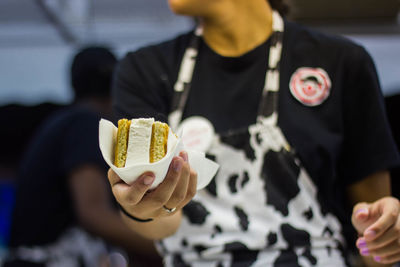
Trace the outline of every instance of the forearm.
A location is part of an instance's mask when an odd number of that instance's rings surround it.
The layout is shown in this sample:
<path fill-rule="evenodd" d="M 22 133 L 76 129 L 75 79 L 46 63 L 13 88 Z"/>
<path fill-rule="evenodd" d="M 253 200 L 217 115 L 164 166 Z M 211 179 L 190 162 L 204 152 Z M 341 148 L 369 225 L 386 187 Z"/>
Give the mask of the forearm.
<path fill-rule="evenodd" d="M 391 195 L 390 180 L 390 174 L 386 171 L 381 171 L 383 172 L 378 172 L 371 175 L 367 177 L 363 180 L 357 183 L 352 185 L 347 188 L 347 194 L 349 201 L 352 206 L 360 202 L 371 202 L 375 201 L 380 198 Z"/>
<path fill-rule="evenodd" d="M 153 255 L 157 254 L 153 241 L 144 238 L 131 229 L 121 218 L 119 212 L 111 207 L 107 209 L 92 209 L 90 212 L 80 216 L 80 221 L 84 228 L 93 233 L 101 237 L 107 241 L 126 250 L 131 252 L 149 255 Z"/>
<path fill-rule="evenodd" d="M 129 228 L 122 220 L 117 210 L 112 205 L 108 191 L 108 185 L 105 183 L 102 170 L 92 165 L 85 165 L 73 171 L 70 175 L 69 182 L 70 190 L 74 205 L 74 210 L 81 225 L 90 232 L 117 246 L 119 246 L 128 251 L 154 255 L 156 252 L 153 242 L 144 239 Z"/>
<path fill-rule="evenodd" d="M 391 207 L 397 208 L 398 202 L 386 197 L 390 195 L 390 177 L 388 171 L 383 171 L 372 174 L 363 180 L 353 185 L 348 188 L 349 198 L 351 204 L 355 205 L 353 209 L 352 221 L 359 236 L 359 238 L 356 243 L 360 253 L 360 257 L 366 267 L 376 267 L 391 266 L 394 264 L 387 264 L 379 263 L 379 261 L 383 261 L 382 251 L 380 252 L 376 249 L 385 247 L 388 242 L 380 240 L 376 241 L 382 243 L 379 245 L 371 245 L 370 241 L 371 235 L 365 235 L 366 231 L 372 227 L 386 212 L 384 211 L 392 209 Z M 379 231 L 383 226 L 382 224 L 379 228 L 371 228 L 375 235 L 379 236 Z"/>
<path fill-rule="evenodd" d="M 165 238 L 174 234 L 178 229 L 181 222 L 182 216 L 182 211 L 177 211 L 176 213 L 170 216 L 158 218 L 152 221 L 148 222 L 139 222 L 132 219 L 127 216 L 121 212 L 121 216 L 126 224 L 134 231 L 138 234 L 144 238 L 151 240 L 159 240 Z"/>

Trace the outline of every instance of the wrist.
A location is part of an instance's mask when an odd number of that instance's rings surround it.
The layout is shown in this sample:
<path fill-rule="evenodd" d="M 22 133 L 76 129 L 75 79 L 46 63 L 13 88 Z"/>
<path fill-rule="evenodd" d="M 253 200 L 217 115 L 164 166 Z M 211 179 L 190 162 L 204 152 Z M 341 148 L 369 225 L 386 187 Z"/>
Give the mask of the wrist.
<path fill-rule="evenodd" d="M 119 208 L 124 215 L 125 216 L 135 221 L 140 222 L 149 222 L 154 220 L 152 218 L 142 219 L 135 216 L 134 216 L 128 212 L 119 204 L 118 203 Z"/>

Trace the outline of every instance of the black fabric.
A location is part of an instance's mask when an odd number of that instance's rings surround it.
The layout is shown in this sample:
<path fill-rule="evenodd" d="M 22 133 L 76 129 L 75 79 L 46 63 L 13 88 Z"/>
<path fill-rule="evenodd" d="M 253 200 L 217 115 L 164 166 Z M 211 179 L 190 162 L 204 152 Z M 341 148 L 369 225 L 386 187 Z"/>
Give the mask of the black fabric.
<path fill-rule="evenodd" d="M 400 146 L 400 122 L 398 116 L 400 113 L 400 94 L 395 94 L 397 95 L 392 95 L 385 98 L 386 109 L 390 126 L 391 126 L 392 133 L 394 137 L 398 149 Z M 391 169 L 392 192 L 393 196 L 394 196 L 400 199 L 400 165 Z"/>
<path fill-rule="evenodd" d="M 340 37 L 329 36 L 310 30 L 289 22 L 285 22 L 279 98 L 279 124 L 289 142 L 295 149 L 303 164 L 320 190 L 321 200 L 342 219 L 349 217 L 344 208 L 344 187 L 355 182 L 376 171 L 389 168 L 400 161 L 384 115 L 384 107 L 378 79 L 373 62 L 364 48 Z M 199 53 L 194 72 L 191 90 L 183 117 L 198 115 L 208 118 L 213 124 L 218 133 L 228 132 L 233 129 L 243 128 L 255 123 L 267 67 L 268 41 L 253 50 L 238 58 L 222 57 L 212 51 L 203 41 L 200 45 Z M 114 82 L 114 107 L 117 117 L 141 117 L 152 116 L 165 119 L 169 111 L 173 90 L 182 56 L 192 34 L 188 33 L 167 42 L 141 49 L 136 52 L 127 54 L 120 64 Z M 332 84 L 330 96 L 320 105 L 310 107 L 301 103 L 292 96 L 289 89 L 289 82 L 293 73 L 300 67 L 322 68 L 329 74 Z"/>
<path fill-rule="evenodd" d="M 52 115 L 41 125 L 23 159 L 17 181 L 16 200 L 12 218 L 11 232 L 9 246 L 14 247 L 21 245 L 29 246 L 46 244 L 55 240 L 69 226 L 76 222 L 68 189 L 67 178 L 70 172 L 83 164 L 93 164 L 101 168 L 106 172 L 106 166 L 100 152 L 98 142 L 98 125 L 100 117 L 83 108 L 71 107 L 60 110 Z"/>
<path fill-rule="evenodd" d="M 11 104 L 0 107 L 0 125 L 3 125 L 0 135 L 0 166 L 4 168 L 5 167 L 16 169 L 28 144 L 37 128 L 47 117 L 51 113 L 63 107 L 64 106 L 52 103 L 43 103 L 35 106 L 27 106 L 16 104 Z M 18 140 L 18 142 L 10 142 L 10 140 Z M 21 123 L 22 120 L 25 123 Z"/>
<path fill-rule="evenodd" d="M 5 267 L 44 267 L 46 266 L 45 263 L 37 263 L 21 260 L 6 260 L 3 264 L 2 266 Z"/>

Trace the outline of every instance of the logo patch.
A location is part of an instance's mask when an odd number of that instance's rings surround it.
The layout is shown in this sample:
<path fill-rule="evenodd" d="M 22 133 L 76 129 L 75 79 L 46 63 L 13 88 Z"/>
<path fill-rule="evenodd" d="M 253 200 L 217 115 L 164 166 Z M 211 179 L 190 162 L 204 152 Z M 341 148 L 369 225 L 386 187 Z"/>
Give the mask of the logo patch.
<path fill-rule="evenodd" d="M 197 150 L 195 151 L 205 152 L 208 150 L 212 143 L 214 137 L 215 131 L 213 126 L 210 121 L 203 117 L 197 116 L 193 116 L 187 118 L 181 122 L 177 132 L 181 132 L 182 141 L 186 149 Z"/>
<path fill-rule="evenodd" d="M 320 104 L 326 100 L 330 93 L 331 85 L 331 81 L 326 71 L 320 68 L 314 68 L 302 67 L 297 70 L 292 76 L 289 84 L 292 95 L 300 102 L 305 105 L 310 106 L 315 106 Z"/>

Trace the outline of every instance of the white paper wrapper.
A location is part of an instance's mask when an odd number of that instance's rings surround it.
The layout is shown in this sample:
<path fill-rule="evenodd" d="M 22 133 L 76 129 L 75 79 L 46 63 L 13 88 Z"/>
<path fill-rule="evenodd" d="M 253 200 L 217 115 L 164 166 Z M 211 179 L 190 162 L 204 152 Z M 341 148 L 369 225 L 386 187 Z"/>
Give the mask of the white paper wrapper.
<path fill-rule="evenodd" d="M 165 157 L 159 161 L 154 163 L 141 164 L 137 164 L 120 168 L 116 167 L 114 164 L 115 145 L 118 129 L 113 123 L 102 118 L 99 123 L 99 139 L 100 149 L 104 159 L 109 166 L 117 173 L 122 180 L 128 184 L 130 184 L 136 180 L 140 175 L 147 171 L 152 171 L 155 175 L 155 180 L 151 188 L 155 188 L 157 186 L 164 180 L 173 157 L 179 155 L 179 152 L 183 150 L 187 151 L 190 166 L 197 172 L 198 177 L 197 190 L 204 188 L 211 181 L 219 167 L 218 164 L 206 158 L 204 153 L 185 149 L 180 138 L 177 138 L 170 130 L 169 132 L 167 148 L 167 153 Z"/>

